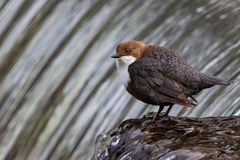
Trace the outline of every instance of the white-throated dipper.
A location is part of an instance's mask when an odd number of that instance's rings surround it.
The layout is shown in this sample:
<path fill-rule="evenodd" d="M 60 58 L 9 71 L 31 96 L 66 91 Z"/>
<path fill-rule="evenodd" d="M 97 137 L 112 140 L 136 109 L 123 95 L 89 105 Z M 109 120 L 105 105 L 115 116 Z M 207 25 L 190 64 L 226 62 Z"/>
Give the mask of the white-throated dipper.
<path fill-rule="evenodd" d="M 165 106 L 170 106 L 167 110 L 165 115 L 168 115 L 171 109 L 174 104 L 179 104 L 185 106 L 195 106 L 198 102 L 191 96 L 197 93 L 204 89 L 211 87 L 215 85 L 229 85 L 231 82 L 224 80 L 211 76 L 202 73 L 197 70 L 193 69 L 181 55 L 176 51 L 171 49 L 165 48 L 155 45 L 150 45 L 137 41 L 128 41 L 118 45 L 116 50 L 116 54 L 111 57 L 116 59 L 117 69 L 119 73 L 122 82 L 124 86 L 130 94 L 139 100 L 149 104 L 155 105 L 159 105 L 159 110 L 154 119 L 155 121 Z"/>

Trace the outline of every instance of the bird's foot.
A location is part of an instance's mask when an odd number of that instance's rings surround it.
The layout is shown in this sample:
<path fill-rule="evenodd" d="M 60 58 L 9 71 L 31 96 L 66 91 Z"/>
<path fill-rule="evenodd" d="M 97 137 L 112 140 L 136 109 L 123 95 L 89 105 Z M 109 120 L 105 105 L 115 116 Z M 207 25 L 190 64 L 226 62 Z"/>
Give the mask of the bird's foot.
<path fill-rule="evenodd" d="M 159 118 L 160 117 L 158 113 L 156 113 L 156 114 L 151 121 L 154 122 L 156 122 Z"/>
<path fill-rule="evenodd" d="M 152 122 L 156 122 L 158 120 L 168 120 L 171 118 L 168 116 L 168 112 L 165 112 L 161 114 L 155 113 L 157 114 L 153 117 Z"/>
<path fill-rule="evenodd" d="M 167 113 L 168 112 L 166 112 L 162 114 L 160 120 L 163 121 L 167 121 L 171 119 Z"/>

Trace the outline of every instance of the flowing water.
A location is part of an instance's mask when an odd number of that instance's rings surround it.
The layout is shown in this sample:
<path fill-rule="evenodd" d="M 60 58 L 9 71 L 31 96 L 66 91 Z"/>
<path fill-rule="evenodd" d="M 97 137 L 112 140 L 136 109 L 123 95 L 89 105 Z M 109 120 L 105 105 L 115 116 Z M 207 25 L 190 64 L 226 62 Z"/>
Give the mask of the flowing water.
<path fill-rule="evenodd" d="M 93 152 L 97 135 L 106 133 L 125 119 L 138 117 L 156 108 L 137 101 L 126 93 L 117 78 L 115 63 L 109 56 L 114 53 L 117 44 L 126 40 L 133 39 L 176 49 L 181 52 L 191 65 L 206 73 L 234 81 L 228 88 L 218 86 L 204 91 L 196 97 L 199 102 L 198 106 L 193 109 L 176 106 L 170 114 L 174 116 L 192 116 L 196 117 L 240 115 L 240 1 L 236 0 L 219 1 L 215 0 L 167 0 L 150 0 L 146 1 L 128 0 L 0 0 L 0 7 L 0 139 L 0 159 L 81 159 L 90 159 Z"/>

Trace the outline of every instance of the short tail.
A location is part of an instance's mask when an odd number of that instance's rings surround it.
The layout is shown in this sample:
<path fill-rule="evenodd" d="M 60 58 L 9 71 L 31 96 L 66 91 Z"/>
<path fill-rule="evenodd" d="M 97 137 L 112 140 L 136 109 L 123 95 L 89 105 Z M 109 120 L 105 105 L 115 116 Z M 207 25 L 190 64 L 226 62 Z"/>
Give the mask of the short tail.
<path fill-rule="evenodd" d="M 205 74 L 202 74 L 201 76 L 201 80 L 203 87 L 203 88 L 207 88 L 211 87 L 215 85 L 228 85 L 232 83 L 231 81 L 225 80 L 215 77 L 209 76 Z"/>

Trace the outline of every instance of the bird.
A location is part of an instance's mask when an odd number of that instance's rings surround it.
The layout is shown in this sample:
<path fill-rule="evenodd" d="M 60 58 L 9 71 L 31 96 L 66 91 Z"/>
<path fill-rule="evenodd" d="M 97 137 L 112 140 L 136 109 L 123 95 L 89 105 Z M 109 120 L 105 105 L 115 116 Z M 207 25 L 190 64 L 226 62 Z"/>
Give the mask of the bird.
<path fill-rule="evenodd" d="M 204 89 L 209 88 L 215 85 L 230 85 L 230 81 L 211 76 L 201 72 L 194 68 L 183 58 L 179 52 L 173 49 L 165 48 L 157 45 L 149 44 L 139 41 L 131 40 L 118 44 L 117 46 L 115 55 L 110 56 L 115 59 L 118 73 L 120 80 L 124 87 L 133 97 L 145 103 L 159 106 L 158 111 L 152 121 L 156 121 L 166 105 L 168 108 L 164 115 L 167 116 L 175 103 L 183 106 L 190 107 L 196 106 L 198 103 L 194 96 L 195 95 Z"/>

